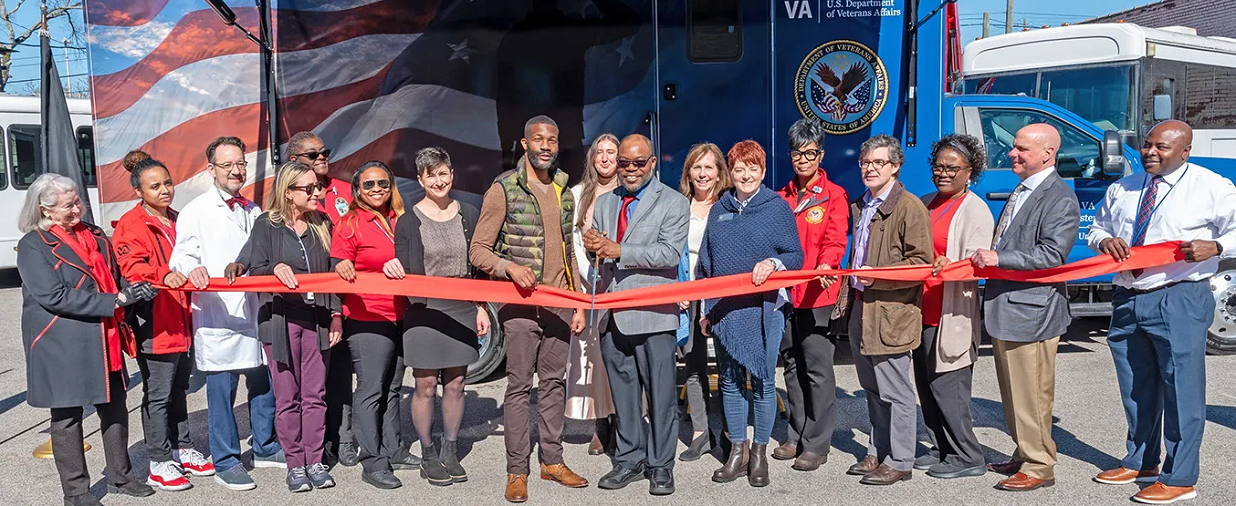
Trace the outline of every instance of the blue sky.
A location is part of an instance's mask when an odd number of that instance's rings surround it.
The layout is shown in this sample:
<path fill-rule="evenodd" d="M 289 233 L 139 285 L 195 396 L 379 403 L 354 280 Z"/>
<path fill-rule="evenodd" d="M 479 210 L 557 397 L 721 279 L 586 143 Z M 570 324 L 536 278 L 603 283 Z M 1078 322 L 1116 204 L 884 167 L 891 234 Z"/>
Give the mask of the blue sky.
<path fill-rule="evenodd" d="M 39 40 L 37 33 L 22 45 L 18 46 L 13 55 L 10 84 L 5 88 L 8 93 L 22 94 L 27 90 L 28 82 L 18 82 L 39 78 Z M 65 50 L 58 47 L 63 45 L 63 39 L 67 38 L 71 32 L 69 25 L 64 18 L 52 20 L 49 24 L 53 54 L 57 63 L 58 70 L 62 77 L 67 75 L 65 69 Z M 40 18 L 40 6 L 38 2 L 27 0 L 13 18 L 14 30 L 19 34 L 27 27 L 37 24 Z M 69 50 L 69 73 L 74 74 L 87 74 L 87 60 L 86 52 L 81 50 Z M 82 18 L 82 13 L 79 9 L 69 15 L 75 16 L 75 26 L 84 31 L 85 24 Z M 85 86 L 85 75 L 71 79 L 75 89 Z M 38 81 L 32 81 L 36 86 Z"/>

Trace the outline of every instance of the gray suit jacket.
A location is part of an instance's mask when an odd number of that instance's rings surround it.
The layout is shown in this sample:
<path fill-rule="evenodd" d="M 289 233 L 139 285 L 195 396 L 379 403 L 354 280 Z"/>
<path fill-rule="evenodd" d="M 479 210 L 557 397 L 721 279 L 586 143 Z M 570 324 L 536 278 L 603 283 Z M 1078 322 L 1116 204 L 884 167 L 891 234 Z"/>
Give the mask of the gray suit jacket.
<path fill-rule="evenodd" d="M 1018 213 L 1009 224 L 997 249 L 999 269 L 1034 270 L 1060 266 L 1067 262 L 1068 255 L 1077 239 L 1080 222 L 1078 201 L 1073 191 L 1058 174 L 1052 173 L 1028 196 Z M 984 296 L 984 328 L 992 338 L 1016 342 L 1032 342 L 1046 340 L 1063 334 L 1072 320 L 1064 283 L 1050 284 L 1029 283 L 991 279 L 987 281 Z"/>
<path fill-rule="evenodd" d="M 654 178 L 645 189 L 630 218 L 621 243 L 621 258 L 604 260 L 600 268 L 597 293 L 601 293 L 662 285 L 677 282 L 678 268 L 687 240 L 690 211 L 689 203 L 685 197 Z M 675 303 L 630 309 L 614 310 L 612 317 L 620 332 L 630 335 L 675 331 L 679 325 L 679 308 Z M 592 227 L 613 239 L 617 234 L 617 222 L 624 190 L 620 188 L 613 192 L 599 195 L 594 205 Z"/>

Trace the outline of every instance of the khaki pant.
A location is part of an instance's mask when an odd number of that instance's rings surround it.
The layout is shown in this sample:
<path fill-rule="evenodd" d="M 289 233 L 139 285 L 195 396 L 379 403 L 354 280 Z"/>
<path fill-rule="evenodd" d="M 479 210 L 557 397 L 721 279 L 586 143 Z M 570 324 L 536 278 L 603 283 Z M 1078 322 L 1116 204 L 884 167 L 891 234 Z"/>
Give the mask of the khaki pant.
<path fill-rule="evenodd" d="M 1058 337 L 1036 342 L 1015 342 L 992 339 L 998 381 L 1006 421 L 1010 434 L 1017 446 L 1012 458 L 1024 462 L 1020 471 L 1031 477 L 1042 480 L 1054 479 L 1054 469 L 1057 459 L 1056 445 L 1051 437 L 1055 379 L 1055 360 L 1059 341 Z"/>

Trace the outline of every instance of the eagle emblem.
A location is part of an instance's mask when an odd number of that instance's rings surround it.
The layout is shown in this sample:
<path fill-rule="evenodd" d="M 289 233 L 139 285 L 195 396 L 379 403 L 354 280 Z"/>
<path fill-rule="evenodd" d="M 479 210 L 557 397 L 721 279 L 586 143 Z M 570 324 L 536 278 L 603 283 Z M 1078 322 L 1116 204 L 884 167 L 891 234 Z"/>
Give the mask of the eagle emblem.
<path fill-rule="evenodd" d="M 816 117 L 823 121 L 829 133 L 841 135 L 855 132 L 870 125 L 879 115 L 885 104 L 889 87 L 887 71 L 878 55 L 865 45 L 851 40 L 836 40 L 824 44 L 811 51 L 802 62 L 796 75 L 796 99 L 800 112 L 806 117 Z"/>

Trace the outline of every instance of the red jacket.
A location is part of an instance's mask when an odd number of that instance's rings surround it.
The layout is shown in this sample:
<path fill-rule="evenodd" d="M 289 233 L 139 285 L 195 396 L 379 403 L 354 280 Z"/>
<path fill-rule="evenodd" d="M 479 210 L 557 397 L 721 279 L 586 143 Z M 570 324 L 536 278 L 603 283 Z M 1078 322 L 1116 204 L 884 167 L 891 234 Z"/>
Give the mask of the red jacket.
<path fill-rule="evenodd" d="M 777 192 L 790 206 L 796 217 L 799 239 L 804 251 L 803 269 L 837 268 L 846 252 L 849 215 L 849 199 L 844 189 L 828 180 L 826 172 L 820 169 L 815 180 L 806 188 L 800 201 L 800 191 L 795 178 Z M 836 283 L 827 290 L 823 290 L 818 282 L 813 281 L 792 287 L 792 301 L 795 308 L 815 308 L 828 306 L 836 303 L 841 283 Z"/>
<path fill-rule="evenodd" d="M 131 282 L 145 281 L 155 284 L 162 284 L 164 278 L 170 271 L 168 263 L 174 244 L 174 231 L 176 212 L 169 211 L 173 229 L 171 235 L 164 231 L 158 220 L 147 212 L 143 205 L 139 202 L 136 207 L 124 214 L 116 224 L 113 239 L 121 274 Z M 148 354 L 165 354 L 187 352 L 190 348 L 192 331 L 189 295 L 184 292 L 162 289 L 150 304 L 136 304 L 134 313 L 138 321 L 130 322 L 135 331 L 140 352 Z"/>

